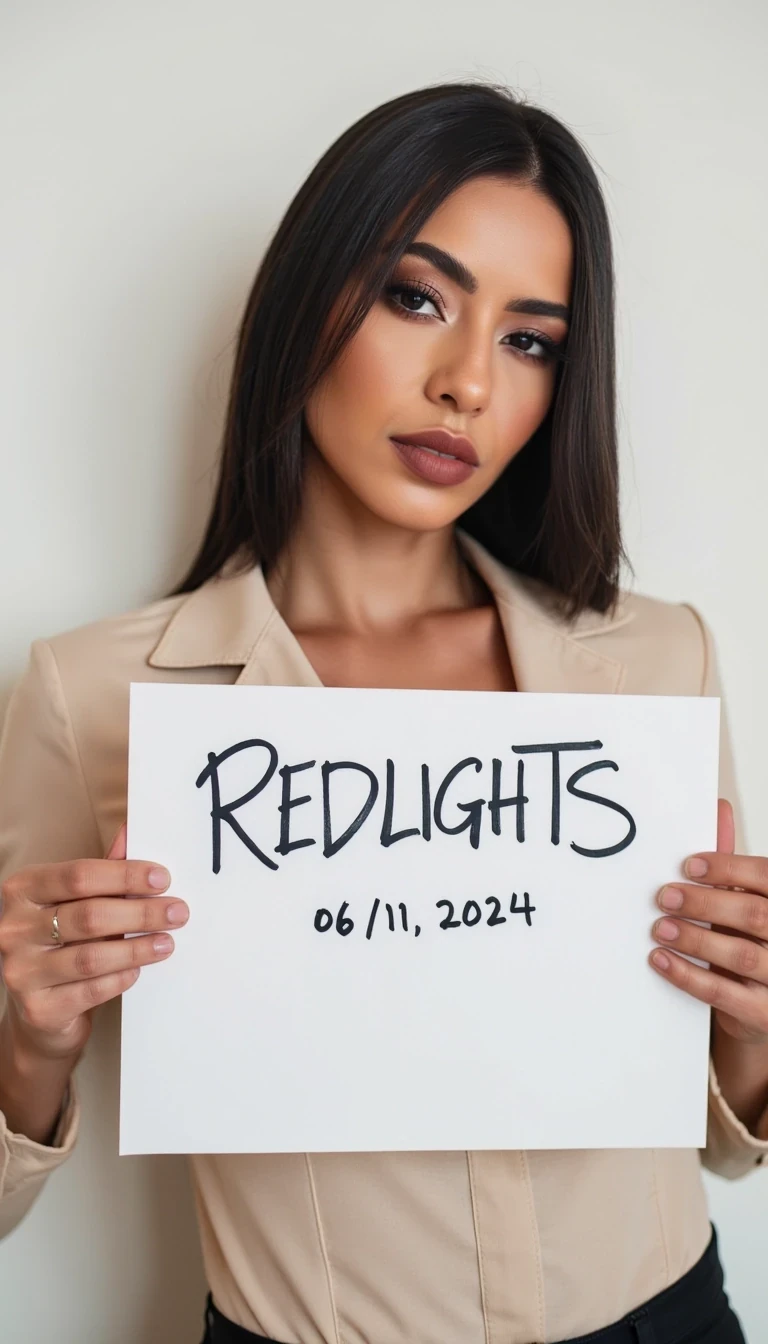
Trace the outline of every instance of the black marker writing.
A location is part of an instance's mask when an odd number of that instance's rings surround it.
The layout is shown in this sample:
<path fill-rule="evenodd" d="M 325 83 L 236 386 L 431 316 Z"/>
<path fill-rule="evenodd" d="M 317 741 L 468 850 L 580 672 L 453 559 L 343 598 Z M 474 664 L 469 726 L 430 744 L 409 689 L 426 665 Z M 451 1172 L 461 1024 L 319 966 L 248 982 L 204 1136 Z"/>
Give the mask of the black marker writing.
<path fill-rule="evenodd" d="M 289 837 L 290 821 L 290 813 L 292 809 L 311 801 L 311 795 L 307 794 L 297 798 L 291 798 L 290 794 L 291 786 L 291 775 L 313 767 L 317 763 L 313 760 L 299 764 L 283 766 L 279 772 L 283 783 L 281 802 L 278 809 L 281 817 L 280 832 L 280 840 L 275 850 L 282 855 L 286 855 L 293 850 L 316 844 L 315 838 L 305 838 L 291 841 Z"/>
<path fill-rule="evenodd" d="M 492 795 L 487 805 L 491 814 L 492 831 L 496 835 L 501 834 L 501 808 L 514 805 L 516 809 L 516 837 L 519 842 L 523 842 L 525 838 L 524 819 L 524 806 L 529 800 L 523 791 L 524 773 L 524 763 L 521 759 L 517 764 L 517 794 L 513 797 L 501 798 L 501 775 L 502 763 L 500 759 L 492 758 Z"/>
<path fill-rule="evenodd" d="M 374 773 L 367 766 L 351 761 L 332 762 L 325 761 L 321 769 L 323 798 L 324 840 L 323 856 L 327 858 L 338 852 L 360 828 L 368 816 L 376 800 L 379 789 L 378 781 Z M 332 835 L 330 796 L 330 775 L 341 769 L 350 769 L 359 771 L 368 777 L 370 786 L 368 797 L 357 815 L 337 840 L 333 840 Z"/>
<path fill-rule="evenodd" d="M 392 827 L 394 807 L 395 771 L 394 761 L 387 759 L 386 766 L 386 787 L 384 817 L 380 835 L 380 842 L 384 847 L 388 847 L 398 841 L 411 836 L 417 836 L 422 833 L 416 827 L 392 833 Z"/>
<path fill-rule="evenodd" d="M 478 756 L 467 756 L 446 770 L 434 793 L 429 764 L 420 764 L 421 803 L 419 823 L 396 828 L 398 770 L 392 757 L 385 760 L 383 791 L 375 770 L 354 760 L 326 761 L 320 766 L 322 803 L 322 856 L 332 858 L 361 830 L 383 792 L 383 808 L 378 840 L 385 849 L 409 837 L 430 841 L 435 829 L 450 836 L 466 833 L 471 848 L 477 851 L 489 824 L 482 825 L 488 811 L 492 835 L 502 835 L 505 809 L 514 809 L 516 843 L 526 842 L 526 808 L 536 804 L 525 790 L 525 759 L 517 760 L 515 794 L 503 793 L 504 762 L 494 755 L 490 762 L 490 784 L 473 784 L 480 796 L 471 797 L 472 779 L 488 768 Z M 225 821 L 250 852 L 270 871 L 279 867 L 233 815 L 265 790 L 278 768 L 278 749 L 262 737 L 242 741 L 219 753 L 208 752 L 207 764 L 195 780 L 198 789 L 208 782 L 211 790 L 212 862 L 214 874 L 221 870 L 221 824 Z M 315 759 L 283 764 L 279 771 L 278 839 L 272 850 L 282 857 L 318 842 L 296 818 L 296 810 L 313 802 L 311 791 L 293 797 L 294 775 L 315 769 Z M 590 849 L 571 840 L 571 849 L 586 858 L 603 858 L 620 852 L 633 842 L 638 829 L 628 809 L 613 800 L 576 787 L 584 776 L 599 769 L 619 770 L 615 761 L 597 759 L 574 771 L 565 782 L 567 794 L 621 814 L 628 823 L 628 832 L 618 844 Z M 552 759 L 550 814 L 550 842 L 560 844 L 562 816 L 561 754 L 568 753 L 602 750 L 601 740 L 516 744 L 510 750 L 519 756 L 548 753 Z M 222 802 L 221 767 L 235 753 L 258 749 L 268 754 L 259 778 L 250 790 L 230 802 Z M 334 834 L 333 816 L 338 823 L 339 798 L 333 803 L 332 777 L 342 771 L 353 771 L 367 779 L 368 793 L 357 814 L 338 835 Z M 446 818 L 450 808 L 466 815 L 454 824 Z M 400 817 L 401 822 L 418 820 L 412 815 Z"/>
<path fill-rule="evenodd" d="M 476 850 L 479 846 L 481 822 L 484 803 L 483 799 L 477 799 L 469 803 L 459 802 L 455 806 L 468 814 L 466 820 L 452 827 L 444 824 L 442 817 L 442 810 L 447 789 L 460 772 L 472 765 L 476 771 L 482 770 L 482 761 L 475 757 L 469 757 L 457 763 L 448 773 L 439 788 L 435 798 L 434 813 L 435 826 L 445 834 L 458 834 L 469 828 L 470 845 Z"/>
<path fill-rule="evenodd" d="M 620 852 L 627 847 L 635 837 L 637 828 L 634 819 L 624 807 L 612 800 L 576 788 L 576 782 L 587 774 L 599 769 L 608 767 L 618 771 L 618 766 L 614 761 L 605 760 L 587 764 L 573 774 L 567 782 L 567 790 L 577 797 L 600 804 L 617 812 L 626 818 L 629 823 L 628 833 L 622 841 L 610 847 L 599 849 L 584 848 L 572 841 L 571 846 L 576 852 L 588 857 L 604 857 Z"/>
<path fill-rule="evenodd" d="M 517 753 L 552 753 L 552 785 L 551 842 L 554 846 L 560 843 L 560 755 L 561 751 L 592 750 L 602 748 L 602 742 L 598 741 L 590 742 L 555 743 L 518 746 L 513 746 L 512 750 Z"/>
<path fill-rule="evenodd" d="M 233 817 L 232 813 L 256 797 L 268 784 L 277 767 L 278 753 L 274 746 L 263 739 L 250 739 L 234 745 L 219 754 L 208 753 L 208 764 L 195 781 L 199 789 L 209 778 L 211 783 L 212 853 L 213 873 L 219 873 L 221 865 L 221 822 L 226 821 L 249 850 L 269 868 L 276 870 L 278 865 L 259 849 L 257 845 Z M 218 771 L 223 762 L 236 753 L 251 748 L 265 748 L 269 754 L 269 763 L 262 777 L 254 787 L 239 798 L 225 805 L 221 804 Z"/>

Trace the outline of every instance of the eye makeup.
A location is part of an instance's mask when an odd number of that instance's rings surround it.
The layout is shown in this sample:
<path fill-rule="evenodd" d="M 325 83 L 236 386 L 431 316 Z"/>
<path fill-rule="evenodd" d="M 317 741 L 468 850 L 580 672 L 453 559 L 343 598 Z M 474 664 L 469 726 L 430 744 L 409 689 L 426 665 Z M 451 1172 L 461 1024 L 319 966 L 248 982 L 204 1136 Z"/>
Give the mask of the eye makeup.
<path fill-rule="evenodd" d="M 402 304 L 401 296 L 409 296 L 411 300 L 426 300 L 441 311 L 441 300 L 438 292 L 423 280 L 403 278 L 389 283 L 385 287 L 384 293 L 390 307 L 406 320 L 431 320 L 431 314 L 409 309 Z M 530 328 L 520 328 L 509 334 L 504 343 L 522 338 L 540 347 L 540 353 L 534 353 L 527 348 L 522 350 L 513 344 L 507 347 L 524 360 L 548 364 L 566 361 L 565 341 L 558 342 L 543 332 Z"/>

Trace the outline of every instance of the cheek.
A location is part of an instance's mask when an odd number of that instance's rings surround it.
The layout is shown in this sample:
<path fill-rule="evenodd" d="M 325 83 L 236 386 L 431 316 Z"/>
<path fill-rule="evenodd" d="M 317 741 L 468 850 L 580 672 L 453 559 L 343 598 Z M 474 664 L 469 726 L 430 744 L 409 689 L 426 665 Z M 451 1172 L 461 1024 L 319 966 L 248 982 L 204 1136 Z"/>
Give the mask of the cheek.
<path fill-rule="evenodd" d="M 346 442 L 357 448 L 366 437 L 377 436 L 392 423 L 409 390 L 419 386 L 419 376 L 413 355 L 404 341 L 398 339 L 392 324 L 380 321 L 372 312 L 311 397 L 306 410 L 308 422 L 321 448 Z"/>
<path fill-rule="evenodd" d="M 361 415 L 378 422 L 388 417 L 398 402 L 403 391 L 418 383 L 418 371 L 411 351 L 392 321 L 380 320 L 376 312 L 371 312 L 348 348 L 339 370 L 339 376 L 343 380 L 342 391 L 354 416 Z"/>
<path fill-rule="evenodd" d="M 518 377 L 511 378 L 497 407 L 496 419 L 498 428 L 498 443 L 510 446 L 502 454 L 501 466 L 505 465 L 528 440 L 544 419 L 551 404 L 555 389 L 556 371 L 549 365 L 531 370 L 522 369 Z"/>

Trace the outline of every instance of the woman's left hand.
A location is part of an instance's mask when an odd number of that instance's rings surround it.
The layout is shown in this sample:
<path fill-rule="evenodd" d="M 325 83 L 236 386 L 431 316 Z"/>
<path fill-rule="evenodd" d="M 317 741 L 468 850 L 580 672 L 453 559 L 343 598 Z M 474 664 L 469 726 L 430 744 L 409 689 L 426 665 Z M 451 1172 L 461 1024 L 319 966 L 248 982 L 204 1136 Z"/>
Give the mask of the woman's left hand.
<path fill-rule="evenodd" d="M 664 947 L 649 954 L 651 963 L 664 978 L 690 995 L 711 1005 L 722 1030 L 742 1043 L 768 1044 L 768 858 L 735 855 L 733 810 L 728 800 L 718 799 L 717 851 L 692 855 L 684 865 L 686 874 L 702 885 L 678 883 L 661 888 L 656 901 L 667 914 L 653 925 L 652 936 Z M 676 951 L 711 963 L 708 969 L 694 965 Z M 687 921 L 700 919 L 713 925 L 710 930 Z"/>

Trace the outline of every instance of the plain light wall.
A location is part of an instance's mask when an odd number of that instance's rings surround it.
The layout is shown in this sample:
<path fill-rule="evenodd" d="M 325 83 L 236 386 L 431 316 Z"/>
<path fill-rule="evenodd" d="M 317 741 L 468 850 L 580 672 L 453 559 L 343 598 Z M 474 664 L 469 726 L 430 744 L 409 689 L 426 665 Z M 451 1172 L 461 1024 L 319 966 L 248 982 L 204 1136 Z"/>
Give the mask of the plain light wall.
<path fill-rule="evenodd" d="M 765 80 L 768 12 L 762 0 L 579 0 L 553 0 L 537 6 L 512 0 L 392 0 L 377 8 L 343 0 L 270 5 L 242 0 L 116 0 L 112 2 L 5 0 L 0 17 L 3 158 L 0 245 L 4 297 L 0 313 L 2 500 L 2 691 L 6 693 L 23 666 L 30 641 L 155 599 L 180 577 L 204 525 L 239 315 L 263 250 L 295 190 L 333 139 L 363 113 L 398 93 L 445 79 L 500 79 L 565 119 L 597 159 L 613 222 L 618 274 L 623 511 L 637 591 L 698 605 L 716 631 L 752 852 L 768 854 L 766 627 L 768 452 L 764 430 L 768 88 Z M 118 1070 L 98 1026 L 79 1072 L 86 1110 L 80 1144 L 15 1233 L 0 1244 L 0 1332 L 5 1344 L 131 1344 L 146 1340 L 198 1344 L 205 1291 L 183 1158 L 117 1158 Z M 706 1177 L 730 1292 L 753 1344 L 768 1340 L 768 1185 L 765 1169 L 739 1183 Z"/>

